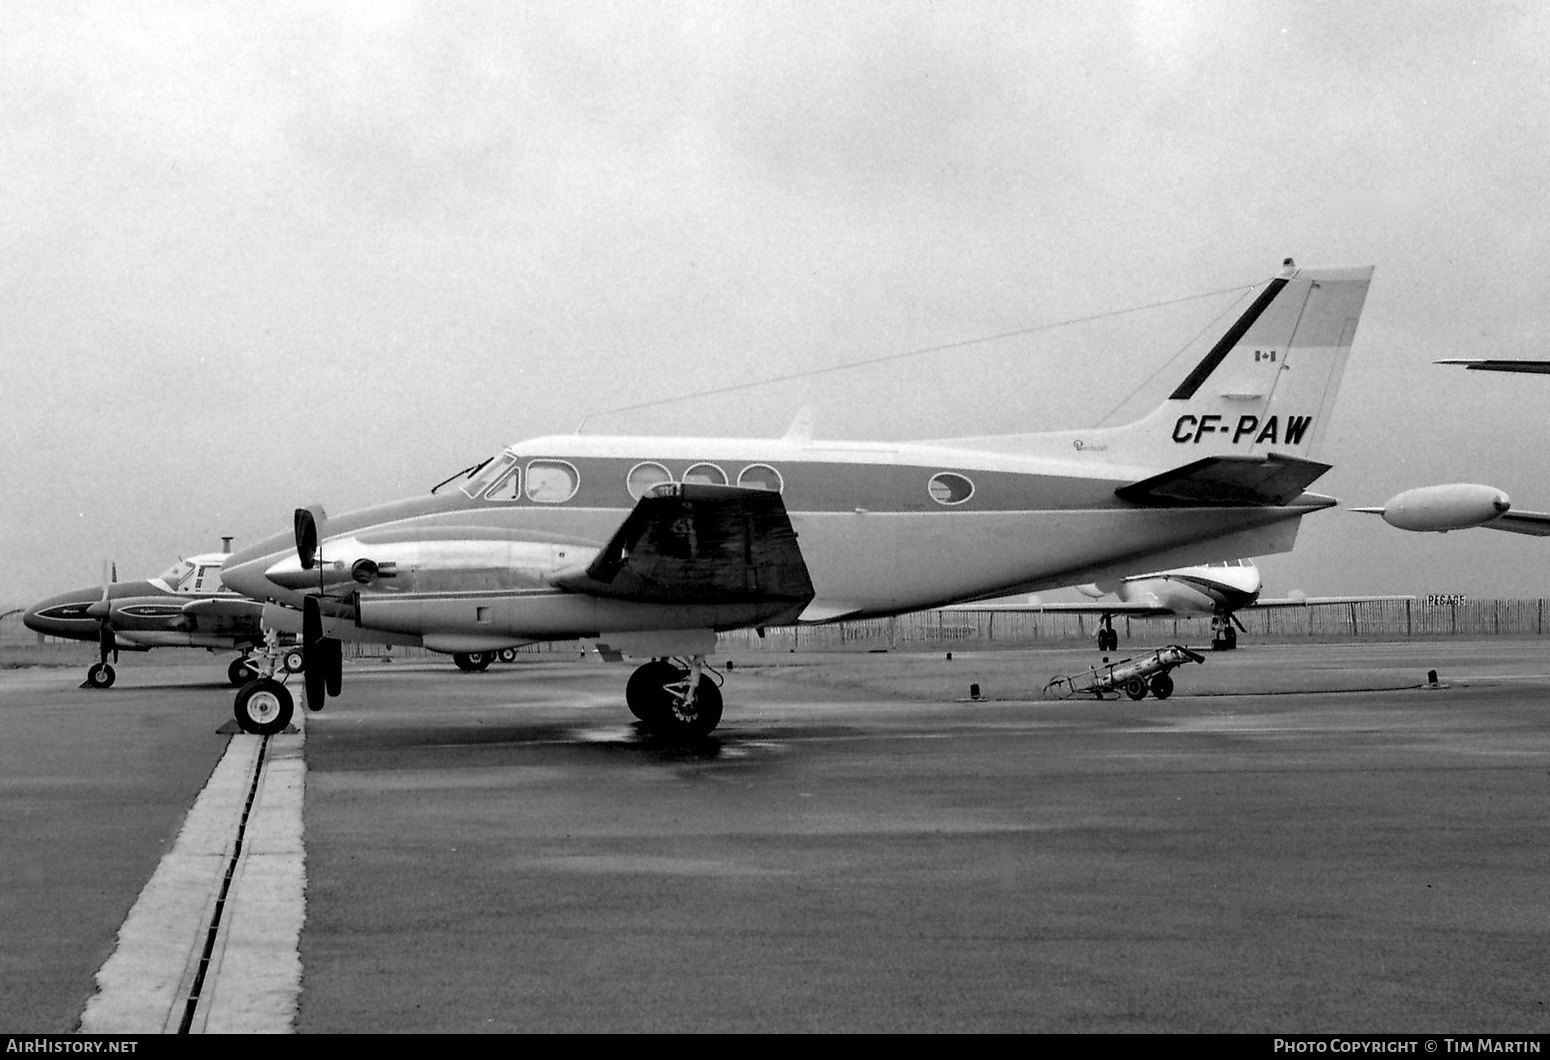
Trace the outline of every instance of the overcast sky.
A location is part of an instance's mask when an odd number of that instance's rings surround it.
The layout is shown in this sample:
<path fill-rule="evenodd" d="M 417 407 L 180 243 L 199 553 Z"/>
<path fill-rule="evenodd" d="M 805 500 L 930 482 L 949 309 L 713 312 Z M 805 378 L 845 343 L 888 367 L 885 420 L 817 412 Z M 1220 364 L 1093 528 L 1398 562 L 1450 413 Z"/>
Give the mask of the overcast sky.
<path fill-rule="evenodd" d="M 150 576 L 179 556 L 286 529 L 293 507 L 318 501 L 334 512 L 414 493 L 516 439 L 585 427 L 589 433 L 779 434 L 804 402 L 817 406 L 819 436 L 897 438 L 1096 425 L 1119 409 L 1231 295 L 792 383 L 609 415 L 624 406 L 1257 283 L 1291 254 L 1303 265 L 1376 265 L 1376 274 L 1323 456 L 1336 467 L 1313 487 L 1356 506 L 1429 482 L 1489 481 L 1526 509 L 1550 510 L 1550 378 L 1490 376 L 1430 364 L 1445 356 L 1548 356 L 1550 253 L 1550 7 L 1540 3 L 930 2 L 205 3 L 0 0 L 0 605 L 13 606 L 96 580 L 110 557 L 124 578 Z M 1295 553 L 1264 561 L 1268 590 L 1550 596 L 1550 541 L 1488 532 L 1406 535 L 1370 517 L 1335 509 L 1306 519 Z"/>

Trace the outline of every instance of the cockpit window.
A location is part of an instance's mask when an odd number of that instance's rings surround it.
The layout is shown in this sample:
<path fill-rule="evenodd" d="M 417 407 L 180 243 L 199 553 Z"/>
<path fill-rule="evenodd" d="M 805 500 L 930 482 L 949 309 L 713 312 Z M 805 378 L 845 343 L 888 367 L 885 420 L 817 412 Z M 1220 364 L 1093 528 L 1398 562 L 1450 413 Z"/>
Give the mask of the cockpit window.
<path fill-rule="evenodd" d="M 485 494 L 486 500 L 499 501 L 513 501 L 521 498 L 521 469 L 514 467 L 503 478 Z"/>
<path fill-rule="evenodd" d="M 502 479 L 504 475 L 516 465 L 517 459 L 507 451 L 488 463 L 460 486 L 461 490 L 471 498 L 476 498 L 492 485 Z"/>
<path fill-rule="evenodd" d="M 197 593 L 217 593 L 222 588 L 221 575 L 221 566 L 217 564 L 207 564 L 199 567 L 198 573 L 191 590 Z"/>
<path fill-rule="evenodd" d="M 186 560 L 180 559 L 159 576 L 159 580 L 165 583 L 173 592 L 192 590 L 190 585 L 186 590 L 183 583 L 188 579 L 195 569 L 194 564 Z"/>

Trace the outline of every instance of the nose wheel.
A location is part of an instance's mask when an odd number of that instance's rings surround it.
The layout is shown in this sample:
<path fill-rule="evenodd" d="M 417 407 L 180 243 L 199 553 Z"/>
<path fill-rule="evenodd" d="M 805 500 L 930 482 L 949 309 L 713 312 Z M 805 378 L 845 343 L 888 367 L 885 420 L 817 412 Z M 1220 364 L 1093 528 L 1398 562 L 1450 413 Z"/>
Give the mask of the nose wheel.
<path fill-rule="evenodd" d="M 257 735 L 268 736 L 282 733 L 292 720 L 294 709 L 294 698 L 285 686 L 270 678 L 260 678 L 249 683 L 239 690 L 234 700 L 234 717 L 243 731 Z"/>
<path fill-rule="evenodd" d="M 87 673 L 86 684 L 92 688 L 105 689 L 112 686 L 116 677 L 115 671 L 111 664 L 105 662 L 101 662 L 90 667 Z"/>

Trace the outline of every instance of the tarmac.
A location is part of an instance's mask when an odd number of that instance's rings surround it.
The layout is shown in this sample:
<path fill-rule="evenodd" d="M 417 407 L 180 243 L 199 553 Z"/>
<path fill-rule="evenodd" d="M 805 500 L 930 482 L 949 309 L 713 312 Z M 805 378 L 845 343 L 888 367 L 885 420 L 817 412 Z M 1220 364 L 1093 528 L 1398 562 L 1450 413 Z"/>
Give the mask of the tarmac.
<path fill-rule="evenodd" d="M 1535 639 L 1249 644 L 1177 670 L 1171 699 L 1040 699 L 1045 682 L 1096 663 L 1090 649 L 737 657 L 725 674 L 726 717 L 713 737 L 692 747 L 661 743 L 638 731 L 621 701 L 628 667 L 545 655 L 471 675 L 439 663 L 349 666 L 342 696 L 277 738 L 232 735 L 224 659 L 190 667 L 126 660 L 112 690 L 84 689 L 76 668 L 0 670 L 0 916 L 0 1032 L 129 1034 L 243 1032 L 953 1032 L 1544 1033 L 1550 1026 L 1550 645 Z"/>

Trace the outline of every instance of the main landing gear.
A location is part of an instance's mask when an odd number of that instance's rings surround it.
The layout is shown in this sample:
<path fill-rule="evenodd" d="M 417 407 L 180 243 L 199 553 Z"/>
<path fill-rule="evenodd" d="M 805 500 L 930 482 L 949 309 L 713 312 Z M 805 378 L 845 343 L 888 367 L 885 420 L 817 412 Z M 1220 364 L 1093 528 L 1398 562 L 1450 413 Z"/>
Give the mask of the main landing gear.
<path fill-rule="evenodd" d="M 674 737 L 702 737 L 713 731 L 719 723 L 723 710 L 723 702 L 718 680 L 708 673 L 703 654 L 687 660 L 655 659 L 637 668 L 629 679 L 626 690 L 626 701 L 630 710 L 646 729 L 660 735 Z"/>
<path fill-rule="evenodd" d="M 1116 651 L 1118 642 L 1117 632 L 1114 628 L 1112 622 L 1112 615 L 1103 613 L 1097 636 L 1099 651 Z"/>
<path fill-rule="evenodd" d="M 241 658 L 235 659 L 229 664 L 227 674 L 229 683 L 234 687 L 240 687 L 262 676 L 262 658 L 265 649 L 261 648 Z M 278 666 L 287 674 L 301 673 L 305 668 L 305 653 L 301 647 L 295 646 L 282 650 Z"/>
<path fill-rule="evenodd" d="M 482 672 L 488 669 L 495 658 L 496 652 L 487 652 L 453 653 L 453 661 L 459 670 L 465 672 Z"/>

